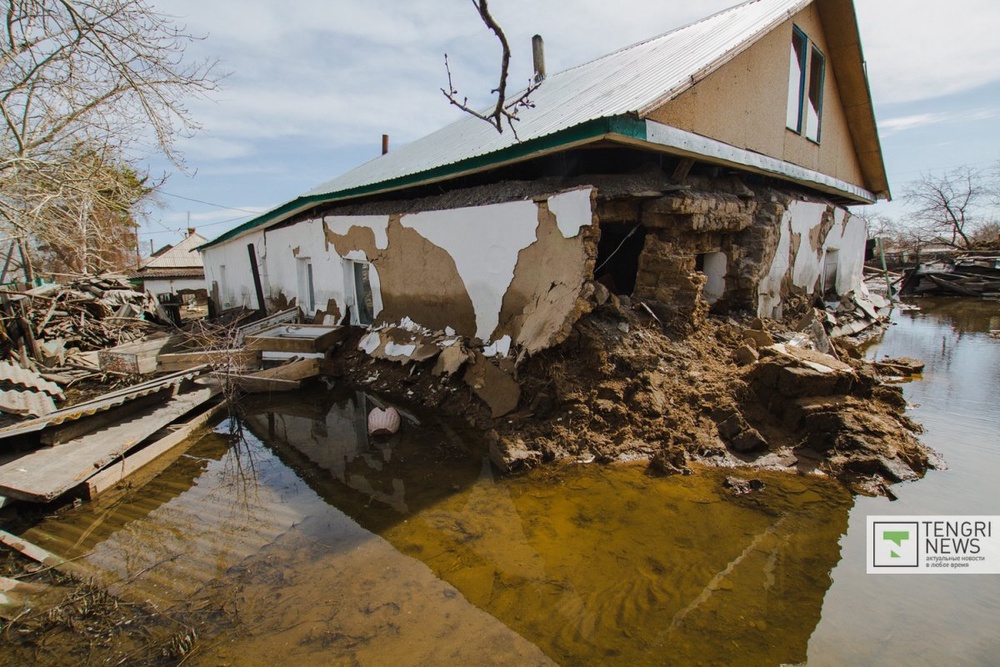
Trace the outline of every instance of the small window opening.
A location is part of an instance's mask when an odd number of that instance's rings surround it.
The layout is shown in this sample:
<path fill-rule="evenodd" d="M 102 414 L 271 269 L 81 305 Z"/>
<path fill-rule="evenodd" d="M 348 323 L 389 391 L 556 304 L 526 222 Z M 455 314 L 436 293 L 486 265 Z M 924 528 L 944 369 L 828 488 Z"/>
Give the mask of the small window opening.
<path fill-rule="evenodd" d="M 594 279 L 602 284 L 616 295 L 631 295 L 635 288 L 640 256 L 645 245 L 646 229 L 642 224 L 631 225 L 610 224 L 601 226 L 597 257 L 595 268 Z"/>
<path fill-rule="evenodd" d="M 838 274 L 838 268 L 839 254 L 838 250 L 832 249 L 828 249 L 825 254 L 824 260 L 822 280 L 822 289 L 824 296 L 830 294 L 836 294 L 836 285 Z"/>
<path fill-rule="evenodd" d="M 374 305 L 373 294 L 370 282 L 370 265 L 366 262 L 354 262 L 353 267 L 356 309 L 357 309 L 358 324 L 367 326 L 374 322 Z"/>
<path fill-rule="evenodd" d="M 299 305 L 311 314 L 316 308 L 316 303 L 313 273 L 313 267 L 309 258 L 299 258 L 298 271 L 299 269 Z"/>
<path fill-rule="evenodd" d="M 709 305 L 713 305 L 722 298 L 725 292 L 725 279 L 727 268 L 727 257 L 724 252 L 718 251 L 717 252 L 703 253 L 696 256 L 696 270 L 705 274 L 707 281 L 702 292 L 702 296 Z"/>

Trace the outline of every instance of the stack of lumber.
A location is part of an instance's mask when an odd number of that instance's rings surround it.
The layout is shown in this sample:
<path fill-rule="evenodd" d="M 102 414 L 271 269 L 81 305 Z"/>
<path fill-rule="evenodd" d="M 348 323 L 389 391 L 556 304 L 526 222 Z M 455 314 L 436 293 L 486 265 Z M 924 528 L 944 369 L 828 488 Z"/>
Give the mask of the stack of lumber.
<path fill-rule="evenodd" d="M 6 357 L 8 366 L 0 370 L 0 411 L 10 415 L 43 415 L 55 410 L 54 401 L 63 399 L 62 390 L 82 379 L 105 373 L 132 374 L 149 371 L 135 363 L 127 363 L 136 355 L 111 354 L 107 368 L 103 367 L 97 352 L 125 345 L 145 345 L 137 341 L 162 328 L 154 322 L 162 321 L 162 311 L 154 295 L 135 291 L 124 277 L 112 275 L 79 278 L 71 283 L 46 285 L 23 291 L 0 291 L 0 359 Z M 155 368 L 155 350 L 150 358 Z M 54 391 L 47 382 L 59 385 Z"/>
<path fill-rule="evenodd" d="M 224 404 L 214 401 L 219 392 L 219 386 L 200 377 L 207 367 L 201 367 L 107 393 L 95 399 L 8 427 L 0 429 L 0 497 L 31 502 L 50 502 L 68 493 L 91 497 L 119 483 L 122 479 L 154 461 L 184 441 L 193 431 L 207 423 Z"/>

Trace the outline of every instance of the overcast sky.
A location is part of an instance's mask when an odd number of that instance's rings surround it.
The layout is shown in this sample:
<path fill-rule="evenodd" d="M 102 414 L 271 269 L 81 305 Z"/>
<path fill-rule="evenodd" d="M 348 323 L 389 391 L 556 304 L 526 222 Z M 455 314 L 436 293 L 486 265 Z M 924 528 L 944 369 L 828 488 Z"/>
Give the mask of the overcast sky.
<path fill-rule="evenodd" d="M 168 175 L 161 199 L 164 207 L 153 210 L 141 233 L 144 250 L 176 242 L 189 223 L 210 239 L 261 212 L 280 204 L 380 154 L 382 133 L 390 134 L 392 147 L 412 141 L 458 118 L 439 90 L 446 84 L 443 56 L 448 52 L 457 89 L 484 107 L 491 102 L 488 93 L 496 81 L 499 48 L 468 0 L 151 0 L 156 10 L 173 16 L 192 33 L 205 36 L 188 50 L 191 57 L 217 57 L 229 75 L 210 99 L 190 101 L 190 109 L 204 130 L 178 144 L 186 158 L 186 174 L 156 159 L 148 164 L 153 176 Z M 962 165 L 987 168 L 1000 163 L 1000 5 L 993 0 L 855 0 L 884 155 L 893 192 L 898 195 L 910 179 Z M 615 0 L 492 0 L 491 9 L 507 34 L 513 48 L 512 87 L 526 84 L 531 69 L 530 38 L 537 32 L 545 38 L 547 71 L 557 72 L 737 4 L 736 0 Z M 903 208 L 896 202 L 877 210 L 900 216 Z"/>

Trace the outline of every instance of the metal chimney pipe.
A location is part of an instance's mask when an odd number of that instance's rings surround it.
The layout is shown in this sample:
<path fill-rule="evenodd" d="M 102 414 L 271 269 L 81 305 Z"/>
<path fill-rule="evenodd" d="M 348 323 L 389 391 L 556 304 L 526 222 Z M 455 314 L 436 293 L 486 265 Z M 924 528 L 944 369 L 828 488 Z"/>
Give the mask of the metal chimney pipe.
<path fill-rule="evenodd" d="M 389 134 L 382 134 L 382 155 L 388 154 L 389 150 Z"/>
<path fill-rule="evenodd" d="M 532 47 L 534 71 L 534 79 L 535 83 L 539 83 L 544 80 L 546 76 L 544 54 L 544 42 L 542 36 L 535 34 L 532 39 Z"/>

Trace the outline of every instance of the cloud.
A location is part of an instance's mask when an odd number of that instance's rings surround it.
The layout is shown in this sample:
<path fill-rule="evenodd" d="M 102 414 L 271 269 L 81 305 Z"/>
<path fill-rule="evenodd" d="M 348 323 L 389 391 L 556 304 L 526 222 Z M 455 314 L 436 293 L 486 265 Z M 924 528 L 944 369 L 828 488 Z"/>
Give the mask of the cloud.
<path fill-rule="evenodd" d="M 996 35 L 1000 20 L 1000 5 L 993 0 L 952 0 L 948 3 L 937 0 L 860 0 L 855 3 L 874 97 L 877 104 L 908 102 L 935 98 L 970 90 L 1000 80 L 1000 41 Z"/>
<path fill-rule="evenodd" d="M 190 32 L 206 36 L 190 45 L 190 57 L 219 58 L 230 75 L 211 99 L 189 99 L 188 106 L 206 131 L 179 143 L 197 177 L 182 183 L 171 180 L 170 189 L 184 188 L 199 198 L 226 202 L 283 197 L 290 188 L 293 196 L 375 155 L 381 134 L 389 133 L 394 147 L 426 135 L 460 116 L 438 90 L 447 84 L 443 58 L 448 52 L 456 87 L 477 106 L 490 105 L 498 71 L 499 46 L 467 0 L 408 0 L 404 2 L 363 2 L 356 0 L 151 0 L 159 11 L 175 16 Z M 994 117 L 997 112 L 981 108 L 969 111 L 932 101 L 1000 81 L 1000 40 L 994 35 L 1000 23 L 1000 3 L 988 0 L 854 0 L 876 109 L 891 109 L 891 116 L 879 124 L 883 134 L 905 143 L 907 132 Z M 491 6 L 512 47 L 511 87 L 522 87 L 531 75 L 530 39 L 536 32 L 544 36 L 548 72 L 557 72 L 736 5 L 739 0 L 694 0 L 652 3 L 647 0 L 505 0 Z M 171 224 L 183 225 L 183 213 L 170 215 Z"/>
<path fill-rule="evenodd" d="M 921 113 L 895 117 L 879 121 L 880 133 L 886 137 L 896 133 L 942 123 L 969 123 L 990 120 L 1000 115 L 1000 111 L 993 109 L 977 109 L 958 113 L 950 112 L 939 112 Z"/>
<path fill-rule="evenodd" d="M 879 122 L 879 128 L 882 135 L 889 135 L 903 131 L 917 128 L 946 121 L 952 117 L 951 114 L 943 113 L 924 113 L 891 118 Z"/>

